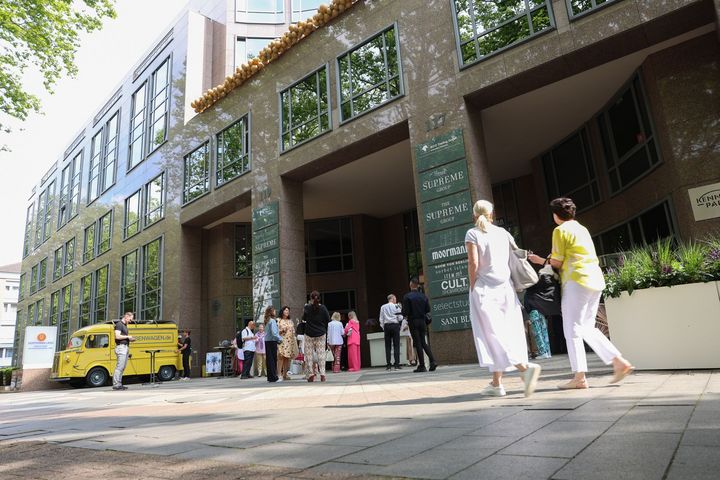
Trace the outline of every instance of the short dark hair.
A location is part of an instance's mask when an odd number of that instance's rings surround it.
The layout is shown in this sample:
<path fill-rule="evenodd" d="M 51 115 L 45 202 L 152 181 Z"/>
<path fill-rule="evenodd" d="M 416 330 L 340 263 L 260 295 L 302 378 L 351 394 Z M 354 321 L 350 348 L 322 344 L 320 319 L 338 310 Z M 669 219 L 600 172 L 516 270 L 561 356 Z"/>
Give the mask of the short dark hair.
<path fill-rule="evenodd" d="M 550 208 L 552 212 L 559 218 L 564 221 L 573 220 L 575 217 L 576 210 L 576 206 L 572 199 L 565 197 L 561 197 L 555 199 L 550 202 Z"/>
<path fill-rule="evenodd" d="M 410 284 L 412 285 L 419 286 L 420 282 L 419 283 L 419 278 L 416 276 L 412 276 L 410 279 Z"/>

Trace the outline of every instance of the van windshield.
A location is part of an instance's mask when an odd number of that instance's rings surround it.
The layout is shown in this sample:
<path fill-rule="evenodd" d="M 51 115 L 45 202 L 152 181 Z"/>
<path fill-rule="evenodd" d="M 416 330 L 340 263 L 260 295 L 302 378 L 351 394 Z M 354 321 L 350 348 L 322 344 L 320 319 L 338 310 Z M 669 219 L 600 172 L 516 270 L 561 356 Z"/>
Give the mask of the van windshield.
<path fill-rule="evenodd" d="M 72 337 L 71 338 L 68 343 L 68 348 L 77 348 L 83 345 L 84 335 L 77 335 Z"/>

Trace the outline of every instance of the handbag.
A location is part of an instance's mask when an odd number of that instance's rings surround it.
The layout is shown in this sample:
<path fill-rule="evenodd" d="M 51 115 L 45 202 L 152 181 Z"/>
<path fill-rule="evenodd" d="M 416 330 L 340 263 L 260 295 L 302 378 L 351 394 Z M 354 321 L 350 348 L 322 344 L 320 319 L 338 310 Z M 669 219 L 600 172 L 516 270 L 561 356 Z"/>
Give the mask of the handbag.
<path fill-rule="evenodd" d="M 510 240 L 509 245 L 510 249 L 509 262 L 510 273 L 512 282 L 516 291 L 520 292 L 536 284 L 539 280 L 538 275 L 530 263 L 527 259 L 528 251 L 517 248 Z"/>
<path fill-rule="evenodd" d="M 527 311 L 536 310 L 546 317 L 553 316 L 561 314 L 561 286 L 557 275 L 549 264 L 546 263 L 538 273 L 539 281 L 533 286 L 528 288 L 525 293 L 524 303 Z"/>
<path fill-rule="evenodd" d="M 334 360 L 334 356 L 331 349 L 327 348 L 326 350 L 325 361 L 328 362 L 333 362 Z"/>

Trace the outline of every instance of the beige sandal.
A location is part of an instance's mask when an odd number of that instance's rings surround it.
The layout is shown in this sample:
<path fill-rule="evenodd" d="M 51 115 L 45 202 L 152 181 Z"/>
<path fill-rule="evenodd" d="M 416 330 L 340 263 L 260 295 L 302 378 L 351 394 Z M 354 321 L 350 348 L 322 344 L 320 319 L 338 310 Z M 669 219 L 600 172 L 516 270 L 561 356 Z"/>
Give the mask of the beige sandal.
<path fill-rule="evenodd" d="M 573 380 L 570 381 L 564 384 L 558 385 L 558 388 L 562 390 L 583 389 L 588 389 L 589 387 L 588 383 L 585 381 L 580 382 Z"/>
<path fill-rule="evenodd" d="M 611 384 L 619 383 L 621 381 L 628 375 L 634 371 L 635 367 L 631 365 L 627 365 L 622 368 L 614 370 L 614 375 L 610 383 Z"/>

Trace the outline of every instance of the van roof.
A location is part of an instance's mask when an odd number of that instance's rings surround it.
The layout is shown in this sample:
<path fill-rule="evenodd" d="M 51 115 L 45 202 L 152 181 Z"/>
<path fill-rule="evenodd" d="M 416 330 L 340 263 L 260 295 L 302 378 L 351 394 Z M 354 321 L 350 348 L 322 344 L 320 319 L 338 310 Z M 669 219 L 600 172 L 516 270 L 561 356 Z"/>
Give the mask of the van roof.
<path fill-rule="evenodd" d="M 176 322 L 169 320 L 135 320 L 131 323 L 136 324 L 173 324 Z M 120 319 L 112 319 L 105 322 L 103 323 L 108 324 L 114 324 L 122 320 Z"/>

